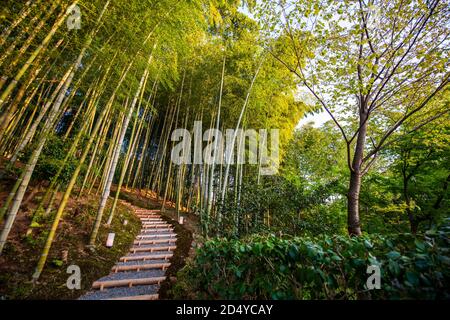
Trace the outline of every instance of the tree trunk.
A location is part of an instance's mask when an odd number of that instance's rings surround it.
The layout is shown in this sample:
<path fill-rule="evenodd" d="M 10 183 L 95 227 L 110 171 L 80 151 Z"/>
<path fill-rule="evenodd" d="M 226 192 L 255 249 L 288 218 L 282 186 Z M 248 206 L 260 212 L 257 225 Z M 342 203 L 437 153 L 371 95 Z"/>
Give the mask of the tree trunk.
<path fill-rule="evenodd" d="M 59 5 L 59 0 L 52 4 L 51 8 L 43 9 L 47 11 L 44 17 L 39 16 L 35 16 L 29 24 L 33 27 L 32 31 L 29 36 L 26 40 L 22 45 L 22 46 L 19 50 L 15 49 L 16 43 L 11 44 L 11 45 L 7 50 L 2 58 L 6 58 L 8 56 L 13 52 L 15 52 L 14 59 L 7 64 L 7 69 L 13 70 L 16 65 L 21 61 L 21 57 L 25 54 L 35 38 L 37 37 L 41 30 L 47 23 L 49 19 L 53 16 L 56 9 Z M 38 25 L 34 26 L 35 20 L 39 20 Z"/>
<path fill-rule="evenodd" d="M 207 207 L 207 214 L 210 215 L 212 214 L 212 208 L 215 194 L 214 191 L 215 164 L 218 151 L 218 137 L 215 137 L 214 146 L 214 152 L 213 150 L 214 155 L 212 159 L 211 167 L 211 171 L 209 185 L 209 191 Z M 226 60 L 226 56 L 224 55 L 222 68 L 220 88 L 217 114 L 216 123 L 216 130 L 218 131 L 220 127 L 221 108 L 222 102 L 222 98 L 224 82 L 225 68 Z M 220 211 L 218 213 L 218 222 L 220 227 L 221 219 L 222 219 Z M 222 158 L 222 153 L 218 155 Z M 219 160 L 223 163 L 223 158 Z"/>
<path fill-rule="evenodd" d="M 106 106 L 102 111 L 98 118 L 95 126 L 88 142 L 82 154 L 78 165 L 74 172 L 55 216 L 50 232 L 47 237 L 46 243 L 33 275 L 33 281 L 37 281 L 41 274 L 45 264 L 58 226 L 69 197 L 77 179 L 91 146 L 93 141 L 96 137 L 98 131 L 103 120 L 113 103 L 118 90 L 126 77 L 130 69 L 134 63 L 135 59 L 132 59 L 122 72 L 121 76 Z M 153 29 L 143 44 L 143 46 L 147 43 L 154 29 Z M 139 50 L 135 57 L 142 51 Z"/>
<path fill-rule="evenodd" d="M 67 90 L 68 86 L 68 82 L 72 79 L 71 77 L 73 69 L 72 65 L 67 71 L 60 82 L 50 98 L 50 100 L 46 103 L 36 119 L 33 124 L 29 131 L 22 140 L 10 160 L 11 164 L 14 164 L 18 158 L 20 154 L 26 146 L 32 139 L 40 123 L 51 106 L 53 107 L 50 112 L 56 116 L 57 111 L 58 111 Z M 47 119 L 46 126 L 49 120 Z M 54 104 L 55 99 L 57 99 Z"/>
<path fill-rule="evenodd" d="M 120 176 L 119 181 L 117 184 L 117 187 L 114 200 L 112 205 L 108 219 L 106 224 L 109 226 L 112 222 L 112 220 L 114 216 L 115 208 L 116 208 L 122 185 L 128 165 L 131 158 L 131 147 L 137 137 L 135 137 L 135 133 L 136 125 L 139 114 L 139 109 L 137 109 L 136 116 L 136 118 L 134 122 L 129 143 L 129 145 L 124 161 Z"/>
<path fill-rule="evenodd" d="M 263 59 L 262 59 L 253 77 L 249 88 L 247 92 L 246 98 L 242 107 L 238 121 L 236 125 L 236 128 L 234 133 L 232 139 L 231 147 L 234 148 L 236 141 L 237 136 L 237 132 L 241 124 L 242 119 L 245 111 L 248 104 L 251 93 L 255 82 L 264 61 Z M 231 157 L 233 153 L 230 149 L 228 156 L 226 160 L 226 165 L 221 198 L 221 203 L 224 203 L 228 185 L 229 173 L 231 161 Z"/>
<path fill-rule="evenodd" d="M 29 0 L 24 5 L 24 7 L 19 14 L 19 15 L 13 23 L 4 30 L 0 36 L 0 46 L 3 46 L 9 36 L 14 29 L 29 15 L 33 7 L 37 5 L 40 1 L 36 1 L 34 4 L 33 1 Z"/>
<path fill-rule="evenodd" d="M 169 164 L 167 176 L 167 181 L 165 187 L 162 204 L 161 211 L 165 211 L 165 205 L 167 198 L 168 191 L 170 179 L 171 179 L 172 165 L 173 163 L 171 158 L 169 156 Z M 176 126 L 178 122 L 179 110 L 180 112 L 181 106 L 181 101 L 183 93 L 184 82 L 185 78 L 185 73 L 184 73 L 182 81 L 180 95 L 179 94 L 179 99 L 176 105 L 176 116 L 174 125 Z M 170 139 L 172 124 L 168 128 L 167 141 Z M 172 140 L 172 148 L 174 144 Z"/>
<path fill-rule="evenodd" d="M 1 233 L 0 238 L 0 256 L 2 252 L 8 236 L 10 232 L 21 204 L 30 180 L 41 151 L 44 145 L 46 140 L 44 136 L 41 140 L 38 146 L 34 151 L 30 159 L 20 177 L 17 181 L 13 189 L 16 189 L 16 186 L 18 186 L 11 209 L 8 213 L 5 224 Z"/>
<path fill-rule="evenodd" d="M 96 220 L 90 238 L 89 245 L 93 246 L 94 245 L 101 222 L 105 206 L 110 193 L 110 189 L 120 154 L 123 142 L 128 126 L 130 120 L 139 97 L 142 90 L 145 90 L 146 83 L 149 72 L 149 67 L 151 63 L 153 51 L 156 46 L 156 42 L 149 57 L 146 68 L 143 74 L 137 91 L 134 97 L 129 111 L 126 118 L 125 118 L 121 133 L 120 132 L 119 140 L 114 152 L 105 187 L 102 196 L 97 214 Z"/>
<path fill-rule="evenodd" d="M 408 176 L 406 172 L 406 168 L 405 167 L 402 171 L 403 179 L 403 196 L 405 201 L 406 207 L 406 211 L 410 225 L 410 229 L 413 234 L 416 234 L 418 225 L 418 223 L 415 218 L 411 209 L 411 200 L 409 194 L 409 181 L 411 176 Z"/>
<path fill-rule="evenodd" d="M 359 172 L 351 172 L 350 178 L 350 182 L 348 196 L 348 232 L 350 236 L 360 236 L 361 234 L 360 222 L 359 213 L 359 198 L 361 183 L 361 176 Z"/>
<path fill-rule="evenodd" d="M 348 200 L 348 215 L 347 219 L 348 227 L 348 232 L 350 236 L 359 236 L 362 234 L 360 225 L 359 206 L 359 199 L 362 177 L 362 166 L 364 154 L 364 150 L 368 124 L 366 120 L 368 116 L 367 105 L 363 98 L 361 100 L 360 127 L 355 148 L 352 164 L 352 168 L 350 168 L 350 182 L 347 196 Z"/>
<path fill-rule="evenodd" d="M 54 219 L 44 247 L 32 278 L 34 282 L 38 280 L 41 274 L 45 264 L 60 221 L 69 198 L 76 181 L 93 142 L 101 125 L 104 120 L 105 115 L 107 114 L 112 105 L 115 98 L 116 92 L 113 92 L 112 96 L 100 115 L 98 119 L 95 127 L 84 149 L 77 167 L 72 175 L 71 179 L 68 184 L 67 188 L 63 196 Z M 123 77 L 119 80 L 119 84 L 116 88 L 115 91 L 119 88 L 127 72 L 127 71 L 121 76 Z"/>
<path fill-rule="evenodd" d="M 11 82 L 9 84 L 4 91 L 0 96 L 0 110 L 8 99 L 12 93 L 14 88 L 15 88 L 20 80 L 34 61 L 56 32 L 62 24 L 66 19 L 71 12 L 67 11 L 59 16 L 49 32 L 42 42 L 35 50 L 30 56 Z M 75 0 L 72 5 L 77 4 L 78 0 Z"/>

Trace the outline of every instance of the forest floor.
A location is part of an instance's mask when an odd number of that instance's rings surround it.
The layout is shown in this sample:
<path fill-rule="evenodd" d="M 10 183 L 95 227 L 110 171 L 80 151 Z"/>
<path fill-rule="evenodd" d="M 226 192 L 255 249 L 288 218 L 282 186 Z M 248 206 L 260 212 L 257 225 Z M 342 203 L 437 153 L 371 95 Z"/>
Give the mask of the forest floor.
<path fill-rule="evenodd" d="M 42 187 L 34 186 L 34 198 L 23 205 L 14 224 L 3 253 L 0 257 L 0 299 L 75 299 L 89 290 L 94 280 L 108 273 L 116 262 L 129 248 L 140 229 L 140 221 L 128 207 L 118 203 L 116 217 L 109 228 L 101 226 L 98 237 L 98 244 L 94 250 L 88 249 L 86 245 L 95 219 L 98 197 L 93 195 L 80 197 L 77 201 L 72 199 L 67 207 L 63 218 L 60 224 L 45 267 L 38 283 L 34 284 L 30 281 L 48 234 L 47 227 L 51 224 L 53 211 L 49 217 L 44 218 L 39 221 L 40 227 L 33 228 L 33 233 L 27 237 L 26 233 L 31 221 L 31 216 L 45 191 Z M 80 267 L 81 275 L 81 290 L 71 290 L 67 288 L 66 283 L 70 275 L 66 272 L 69 265 L 76 265 Z M 115 245 L 111 248 L 107 248 L 105 244 L 108 232 L 116 232 Z M 1 182 L 0 203 L 4 203 L 9 185 L 5 185 L 5 180 Z M 124 226 L 124 220 L 128 220 L 128 224 Z M 112 204 L 110 199 L 107 208 Z M 62 198 L 60 193 L 56 199 Z"/>
<path fill-rule="evenodd" d="M 75 299 L 87 292 L 95 280 L 109 273 L 113 265 L 128 251 L 140 229 L 140 222 L 130 208 L 119 202 L 115 218 L 109 228 L 102 225 L 98 237 L 98 244 L 94 250 L 86 247 L 95 218 L 99 195 L 84 195 L 76 199 L 76 189 L 69 202 L 59 227 L 44 270 L 38 283 L 33 285 L 31 278 L 45 242 L 55 209 L 46 217 L 40 219 L 30 235 L 26 235 L 33 214 L 45 192 L 47 184 L 32 182 L 27 193 L 12 229 L 3 253 L 0 257 L 0 299 Z M 159 293 L 160 299 L 170 299 L 172 295 L 170 289 L 176 280 L 176 274 L 185 264 L 187 257 L 193 253 L 193 234 L 197 234 L 197 216 L 183 212 L 185 224 L 179 225 L 176 212 L 169 204 L 162 214 L 162 218 L 174 226 L 174 230 L 177 234 L 177 247 L 171 260 L 171 266 L 166 270 L 167 279 L 163 282 Z M 151 192 L 145 197 L 139 192 L 122 189 L 120 198 L 142 208 L 151 209 L 161 209 L 161 203 Z M 81 271 L 81 290 L 71 290 L 67 288 L 66 281 L 70 275 L 66 271 L 69 265 L 78 265 Z M 4 174 L 0 184 L 0 206 L 4 203 L 15 181 L 15 177 Z M 116 232 L 114 247 L 109 249 L 105 245 L 108 232 Z M 59 192 L 54 203 L 59 203 L 63 193 Z M 105 212 L 108 212 L 113 199 L 109 198 Z M 114 185 L 110 196 L 114 196 Z M 0 164 L 0 174 L 4 172 Z M 124 220 L 128 220 L 128 224 L 124 226 Z"/>

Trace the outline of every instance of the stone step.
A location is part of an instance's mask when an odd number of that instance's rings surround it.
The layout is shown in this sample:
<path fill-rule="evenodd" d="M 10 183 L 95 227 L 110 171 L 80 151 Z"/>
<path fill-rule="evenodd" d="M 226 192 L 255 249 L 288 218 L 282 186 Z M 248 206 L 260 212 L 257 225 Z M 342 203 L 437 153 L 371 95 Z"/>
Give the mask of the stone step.
<path fill-rule="evenodd" d="M 116 273 L 120 271 L 139 271 L 151 269 L 157 269 L 166 270 L 170 265 L 170 263 L 166 262 L 162 262 L 164 263 L 150 263 L 142 264 L 144 263 L 134 264 L 126 264 L 116 265 L 112 267 L 112 272 Z"/>
<path fill-rule="evenodd" d="M 173 236 L 176 234 L 172 231 L 166 231 L 156 232 L 152 232 L 152 230 L 144 230 L 136 237 L 148 236 L 153 237 L 161 236 L 162 237 L 166 237 Z"/>
<path fill-rule="evenodd" d="M 149 264 L 153 264 L 168 263 L 168 260 L 161 258 L 158 259 L 146 260 L 147 261 L 139 260 L 122 262 L 120 261 L 116 263 L 116 266 L 129 265 L 134 265 L 143 264 L 141 265 Z"/>
<path fill-rule="evenodd" d="M 134 245 L 139 245 L 137 246 L 148 244 L 157 244 L 164 243 L 168 244 L 170 243 L 174 243 L 178 240 L 175 238 L 170 238 L 168 239 L 154 239 L 136 240 L 134 241 Z"/>
<path fill-rule="evenodd" d="M 150 295 L 129 296 L 116 298 L 106 299 L 107 300 L 157 300 L 159 299 L 159 295 L 157 294 L 152 294 Z"/>
<path fill-rule="evenodd" d="M 157 234 L 141 234 L 136 237 L 136 240 L 147 239 L 169 239 L 176 238 L 177 235 L 174 233 L 159 233 Z"/>
<path fill-rule="evenodd" d="M 144 228 L 146 229 L 142 230 L 142 233 L 146 234 L 150 233 L 154 233 L 165 232 L 173 231 L 173 228 Z"/>
<path fill-rule="evenodd" d="M 143 254 L 141 253 L 128 255 L 120 258 L 119 261 L 125 262 L 132 261 L 146 261 L 162 259 L 168 260 L 174 255 L 170 251 L 166 251 L 165 253 L 160 252 L 153 254 Z"/>
<path fill-rule="evenodd" d="M 136 212 L 135 210 L 135 214 L 139 216 L 142 216 L 147 217 L 145 216 L 152 217 L 160 217 L 160 213 L 158 212 Z"/>
<path fill-rule="evenodd" d="M 122 287 L 113 287 L 102 290 L 97 290 L 91 291 L 79 298 L 79 300 L 98 300 L 121 299 L 124 297 L 133 296 L 137 300 L 141 300 L 148 296 L 158 296 L 159 285 L 138 285 L 130 288 Z"/>
<path fill-rule="evenodd" d="M 144 225 L 147 225 L 162 224 L 170 224 L 167 222 L 162 220 L 148 221 L 145 220 L 140 222 Z"/>
<path fill-rule="evenodd" d="M 132 247 L 130 250 L 130 252 L 134 253 L 141 252 L 147 252 L 166 251 L 172 251 L 176 249 L 176 247 L 175 245 L 171 246 L 158 246 L 154 245 L 152 246 L 146 246 Z"/>
<path fill-rule="evenodd" d="M 142 219 L 155 218 L 160 218 L 160 215 L 156 214 L 136 214 L 138 218 Z"/>
<path fill-rule="evenodd" d="M 112 287 L 128 286 L 141 285 L 160 284 L 165 278 L 165 273 L 163 270 L 159 270 L 155 270 L 139 271 L 125 272 L 111 273 L 110 275 L 103 277 L 96 281 L 94 283 L 92 287 L 95 289 L 103 290 L 103 288 Z"/>
<path fill-rule="evenodd" d="M 167 228 L 171 228 L 171 225 L 166 223 L 162 224 L 143 224 L 142 227 L 144 229 L 150 229 Z"/>
<path fill-rule="evenodd" d="M 129 286 L 130 288 L 137 285 L 143 285 L 158 284 L 158 285 L 163 281 L 165 280 L 165 277 L 153 277 L 151 278 L 145 278 L 139 279 L 141 278 L 131 279 L 115 280 L 101 281 L 97 281 L 93 283 L 92 288 L 95 289 L 104 290 L 104 288 L 117 287 Z"/>

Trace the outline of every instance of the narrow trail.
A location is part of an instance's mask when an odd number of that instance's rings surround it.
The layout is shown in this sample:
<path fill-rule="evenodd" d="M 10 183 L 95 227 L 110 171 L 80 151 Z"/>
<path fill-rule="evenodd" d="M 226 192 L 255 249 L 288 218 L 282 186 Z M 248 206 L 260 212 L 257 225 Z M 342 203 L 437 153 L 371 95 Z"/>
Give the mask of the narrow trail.
<path fill-rule="evenodd" d="M 118 263 L 113 267 L 110 274 L 97 280 L 93 283 L 91 291 L 79 298 L 81 300 L 155 300 L 159 298 L 158 292 L 161 284 L 166 278 L 165 274 L 167 269 L 170 265 L 170 260 L 176 247 L 176 234 L 173 229 L 173 226 L 163 220 L 159 214 L 160 210 L 152 210 L 144 209 L 125 203 L 134 210 L 135 214 L 140 218 L 142 225 L 140 233 L 136 238 L 128 254 L 120 258 Z"/>

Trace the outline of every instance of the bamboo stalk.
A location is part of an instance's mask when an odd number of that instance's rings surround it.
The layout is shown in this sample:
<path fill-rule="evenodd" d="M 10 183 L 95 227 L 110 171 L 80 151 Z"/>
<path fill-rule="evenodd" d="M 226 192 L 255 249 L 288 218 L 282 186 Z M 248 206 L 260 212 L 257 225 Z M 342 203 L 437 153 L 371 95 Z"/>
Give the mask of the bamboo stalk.
<path fill-rule="evenodd" d="M 89 241 L 89 245 L 94 245 L 101 222 L 105 206 L 110 193 L 110 189 L 119 157 L 122 145 L 128 126 L 130 119 L 138 100 L 141 90 L 145 90 L 144 86 L 149 72 L 149 67 L 151 64 L 153 57 L 153 53 L 156 46 L 156 42 L 153 47 L 152 51 L 148 59 L 146 68 L 142 77 L 138 88 L 131 104 L 130 109 L 125 119 L 119 139 L 117 147 L 115 149 L 110 170 L 108 176 L 104 190 L 102 196 L 98 210 L 96 220 Z"/>
<path fill-rule="evenodd" d="M 68 16 L 70 12 L 66 11 L 66 12 L 58 17 L 56 21 L 47 35 L 41 43 L 30 56 L 25 63 L 12 80 L 0 96 L 0 111 L 4 104 L 11 95 L 13 90 L 17 85 L 20 80 L 26 72 L 33 62 L 52 38 L 53 36 Z M 78 2 L 78 0 L 75 0 L 72 5 L 76 5 Z"/>

